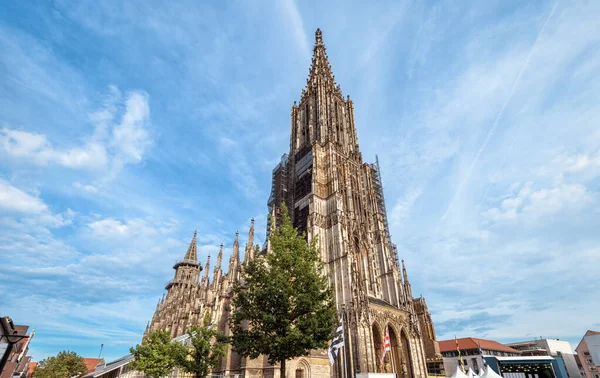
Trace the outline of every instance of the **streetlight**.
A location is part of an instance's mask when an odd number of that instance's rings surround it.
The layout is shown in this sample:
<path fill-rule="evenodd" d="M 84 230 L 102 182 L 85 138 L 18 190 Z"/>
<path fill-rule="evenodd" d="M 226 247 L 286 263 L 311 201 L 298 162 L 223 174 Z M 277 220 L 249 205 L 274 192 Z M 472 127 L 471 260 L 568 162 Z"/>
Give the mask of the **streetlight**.
<path fill-rule="evenodd" d="M 17 330 L 14 328 L 14 324 L 11 318 L 7 316 L 4 317 L 0 318 L 0 341 L 5 338 L 6 338 L 8 345 L 0 362 L 0 372 L 3 371 L 10 355 L 15 344 L 21 340 L 30 337 L 26 335 L 19 335 Z"/>

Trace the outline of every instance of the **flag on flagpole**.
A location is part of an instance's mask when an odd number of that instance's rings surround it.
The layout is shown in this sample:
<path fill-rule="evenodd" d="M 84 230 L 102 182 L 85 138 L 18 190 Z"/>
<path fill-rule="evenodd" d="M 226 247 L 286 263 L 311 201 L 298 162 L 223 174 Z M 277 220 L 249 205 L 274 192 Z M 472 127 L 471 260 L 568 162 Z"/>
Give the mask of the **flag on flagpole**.
<path fill-rule="evenodd" d="M 383 364 L 386 353 L 391 350 L 391 347 L 389 333 L 389 329 L 386 325 L 386 330 L 383 343 L 382 352 L 381 363 Z"/>
<path fill-rule="evenodd" d="M 462 358 L 460 350 L 458 341 L 455 335 L 456 346 L 458 354 L 458 359 L 459 365 L 462 371 L 462 372 L 466 374 L 464 366 L 464 362 Z"/>
<path fill-rule="evenodd" d="M 329 348 L 328 353 L 331 365 L 334 365 L 337 356 L 340 348 L 344 346 L 344 338 L 343 321 L 343 317 L 339 320 L 339 324 L 336 330 L 336 334 Z"/>

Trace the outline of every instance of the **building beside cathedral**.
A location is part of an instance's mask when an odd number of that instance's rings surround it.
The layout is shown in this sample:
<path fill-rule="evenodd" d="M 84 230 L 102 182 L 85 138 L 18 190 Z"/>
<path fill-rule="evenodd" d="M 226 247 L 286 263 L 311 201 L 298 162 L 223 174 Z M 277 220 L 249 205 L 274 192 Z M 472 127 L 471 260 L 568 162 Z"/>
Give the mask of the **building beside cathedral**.
<path fill-rule="evenodd" d="M 338 315 L 344 318 L 345 344 L 336 363 L 330 368 L 326 350 L 314 350 L 310 355 L 287 362 L 287 377 L 306 378 L 351 376 L 358 372 L 395 372 L 399 378 L 419 378 L 428 376 L 428 368 L 440 367 L 441 359 L 432 322 L 424 298 L 413 298 L 406 268 L 399 260 L 389 232 L 379 165 L 364 162 L 359 147 L 354 118 L 354 106 L 349 96 L 344 98 L 340 86 L 336 84 L 323 43 L 321 31 L 317 30 L 313 56 L 308 79 L 299 101 L 292 106 L 290 148 L 273 171 L 272 188 L 268 203 L 269 210 L 277 219 L 283 204 L 287 205 L 294 226 L 310 240 L 317 236 L 320 250 L 335 296 Z M 197 258 L 195 233 L 183 260 L 174 265 L 175 278 L 166 285 L 167 292 L 159 302 L 147 330 L 168 329 L 173 337 L 184 334 L 191 326 L 201 323 L 205 313 L 209 312 L 211 320 L 223 334 L 230 335 L 228 324 L 232 289 L 240 275 L 241 261 L 239 239 L 236 235 L 227 272 L 221 272 L 223 249 L 222 245 L 210 280 L 210 256 L 207 261 L 201 278 L 202 268 Z M 239 357 L 231 348 L 215 372 L 246 377 L 275 377 L 279 375 L 278 367 L 269 365 L 266 358 L 251 359 Z M 254 258 L 254 225 L 252 221 L 244 252 L 244 261 Z M 386 328 L 389 332 L 392 350 L 381 362 L 381 353 Z M 268 254 L 268 242 L 264 248 Z"/>

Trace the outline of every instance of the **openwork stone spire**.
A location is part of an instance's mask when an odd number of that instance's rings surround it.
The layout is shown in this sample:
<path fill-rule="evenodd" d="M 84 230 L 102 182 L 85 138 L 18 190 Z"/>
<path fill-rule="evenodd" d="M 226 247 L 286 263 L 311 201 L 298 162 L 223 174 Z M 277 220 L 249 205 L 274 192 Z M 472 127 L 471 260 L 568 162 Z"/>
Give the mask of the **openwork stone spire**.
<path fill-rule="evenodd" d="M 185 255 L 184 260 L 187 260 L 197 262 L 197 244 L 196 240 L 197 236 L 197 231 L 194 231 L 193 239 L 192 240 Z"/>
<path fill-rule="evenodd" d="M 253 246 L 254 240 L 254 218 L 252 218 L 251 221 L 251 225 L 249 231 L 248 238 L 245 250 L 244 262 L 248 262 L 249 260 L 254 258 L 254 244 Z"/>
<path fill-rule="evenodd" d="M 315 36 L 316 41 L 313 50 L 313 56 L 308 78 L 307 81 L 306 91 L 303 91 L 303 98 L 306 92 L 311 93 L 321 82 L 327 90 L 331 90 L 342 96 L 340 87 L 335 82 L 335 78 L 332 72 L 328 59 L 325 46 L 323 42 L 321 29 L 317 29 Z"/>

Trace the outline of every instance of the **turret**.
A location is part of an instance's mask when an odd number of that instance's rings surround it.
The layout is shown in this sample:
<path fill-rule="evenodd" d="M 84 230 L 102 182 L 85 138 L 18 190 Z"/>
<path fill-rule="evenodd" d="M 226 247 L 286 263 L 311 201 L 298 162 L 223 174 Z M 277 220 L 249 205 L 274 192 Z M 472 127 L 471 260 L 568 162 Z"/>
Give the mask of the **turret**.
<path fill-rule="evenodd" d="M 208 280 L 208 278 L 210 267 L 210 261 L 211 257 L 209 254 L 206 261 L 203 277 L 202 280 L 203 283 Z"/>
<path fill-rule="evenodd" d="M 200 273 L 202 269 L 197 258 L 197 244 L 196 240 L 197 236 L 197 231 L 195 231 L 193 237 L 187 250 L 183 260 L 177 262 L 173 267 L 176 271 L 174 279 L 167 284 L 166 289 L 168 290 L 175 284 L 197 285 L 198 283 Z"/>
<path fill-rule="evenodd" d="M 213 284 L 218 285 L 218 283 L 221 277 L 222 271 L 221 269 L 223 252 L 223 245 L 221 242 L 220 247 L 220 249 L 217 257 L 217 261 L 214 269 L 213 278 Z"/>
<path fill-rule="evenodd" d="M 254 247 L 253 242 L 254 244 L 254 218 L 251 219 L 251 224 L 245 249 L 244 263 L 246 263 L 250 260 L 254 258 Z"/>
<path fill-rule="evenodd" d="M 404 262 L 404 260 L 402 260 L 402 269 L 404 282 L 404 286 L 405 292 L 407 296 L 407 300 L 411 303 L 413 299 L 412 294 L 411 285 L 410 285 L 407 273 Z"/>
<path fill-rule="evenodd" d="M 235 280 L 237 279 L 237 275 L 238 269 L 240 263 L 239 254 L 239 232 L 236 232 L 235 241 L 234 241 L 232 254 L 230 258 L 229 266 L 228 271 L 231 279 Z"/>

